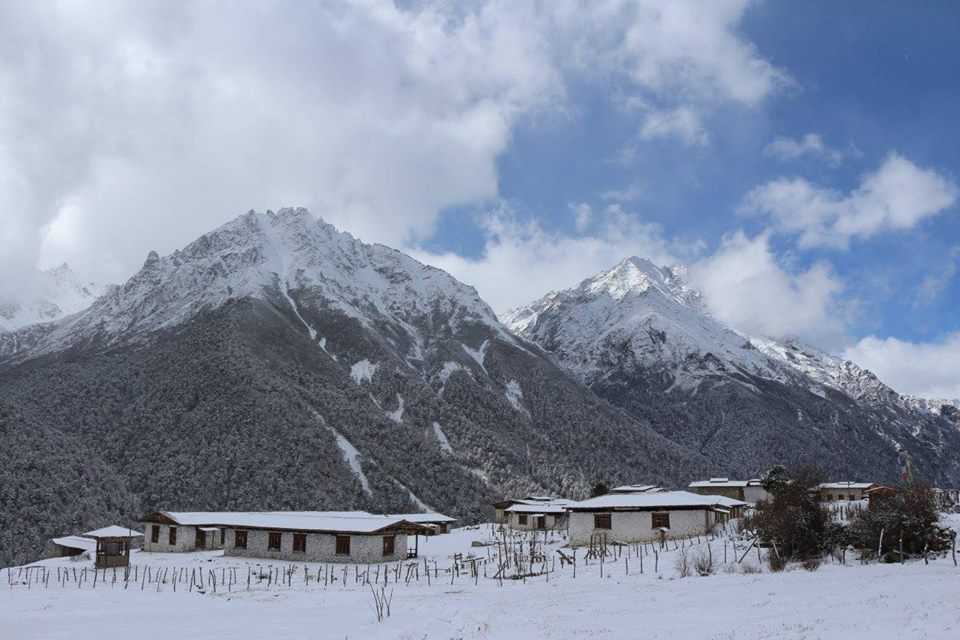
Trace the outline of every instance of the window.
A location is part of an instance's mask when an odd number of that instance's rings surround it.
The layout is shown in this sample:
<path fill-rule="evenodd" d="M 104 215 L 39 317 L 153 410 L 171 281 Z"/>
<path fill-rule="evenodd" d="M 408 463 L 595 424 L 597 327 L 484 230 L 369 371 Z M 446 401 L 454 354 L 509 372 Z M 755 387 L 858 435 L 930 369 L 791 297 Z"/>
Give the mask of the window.
<path fill-rule="evenodd" d="M 306 533 L 293 533 L 293 551 L 299 553 L 305 553 L 306 549 Z"/>
<path fill-rule="evenodd" d="M 160 525 L 153 524 L 151 530 L 151 543 L 158 543 L 160 534 Z"/>
<path fill-rule="evenodd" d="M 221 527 L 220 532 L 220 546 L 225 546 L 226 529 Z"/>
<path fill-rule="evenodd" d="M 661 528 L 670 529 L 670 513 L 656 513 L 656 512 L 652 514 L 652 528 L 656 529 Z"/>
<path fill-rule="evenodd" d="M 383 556 L 385 557 L 394 555 L 395 551 L 395 536 L 391 535 L 383 536 Z"/>
<path fill-rule="evenodd" d="M 528 517 L 527 514 L 518 514 L 518 524 L 521 525 L 527 525 L 528 521 Z"/>
<path fill-rule="evenodd" d="M 346 535 L 337 535 L 336 538 L 336 555 L 350 555 L 350 536 Z"/>
<path fill-rule="evenodd" d="M 609 513 L 594 513 L 594 529 L 604 529 L 608 530 L 612 529 L 612 515 Z"/>
<path fill-rule="evenodd" d="M 177 527 L 169 527 L 168 536 L 168 543 L 172 546 L 177 544 Z"/>
<path fill-rule="evenodd" d="M 279 532 L 269 532 L 268 537 L 268 550 L 274 550 L 279 551 L 281 547 L 282 534 Z"/>
<path fill-rule="evenodd" d="M 235 548 L 240 549 L 247 549 L 247 531 L 235 530 L 234 535 L 234 544 Z"/>

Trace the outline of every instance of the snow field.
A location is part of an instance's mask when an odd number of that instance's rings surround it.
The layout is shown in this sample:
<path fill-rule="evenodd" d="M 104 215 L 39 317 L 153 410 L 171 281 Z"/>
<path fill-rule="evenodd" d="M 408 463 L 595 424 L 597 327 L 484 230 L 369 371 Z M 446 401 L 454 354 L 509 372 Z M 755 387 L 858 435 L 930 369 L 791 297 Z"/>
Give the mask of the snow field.
<path fill-rule="evenodd" d="M 496 563 L 488 564 L 486 580 L 461 563 L 459 572 L 448 573 L 454 553 L 485 558 L 496 553 L 496 547 L 471 547 L 472 541 L 492 542 L 491 528 L 487 525 L 420 540 L 420 579 L 405 584 L 403 567 L 396 584 L 393 564 L 386 592 L 393 592 L 390 617 L 377 624 L 370 587 L 354 575 L 367 567 L 309 564 L 309 573 L 347 570 L 347 580 L 326 585 L 303 581 L 304 566 L 224 557 L 218 552 L 183 554 L 135 554 L 132 561 L 140 567 L 234 570 L 245 577 L 249 567 L 264 572 L 293 568 L 289 586 L 284 580 L 213 594 L 207 582 L 203 593 L 161 584 L 160 590 L 100 581 L 96 589 L 23 584 L 8 585 L 5 570 L 0 572 L 0 637 L 22 640 L 165 638 L 192 639 L 383 638 L 434 639 L 473 638 L 623 638 L 749 640 L 757 639 L 960 638 L 960 608 L 955 604 L 960 575 L 950 558 L 898 565 L 825 563 L 817 572 L 794 569 L 779 573 L 744 573 L 732 558 L 712 576 L 679 578 L 677 565 L 680 549 L 659 553 L 659 573 L 653 570 L 651 553 L 644 555 L 644 574 L 640 574 L 639 557 L 625 549 L 618 560 L 584 562 L 584 549 L 578 550 L 576 576 L 569 565 L 562 567 L 555 551 L 563 545 L 558 535 L 545 545 L 546 556 L 557 559 L 553 573 L 501 582 L 490 577 Z M 89 567 L 91 562 L 56 559 L 35 563 L 49 570 Z M 721 540 L 710 542 L 715 560 L 722 565 Z M 438 573 L 425 582 L 424 561 Z M 745 561 L 756 569 L 756 551 L 751 549 Z M 702 540 L 693 553 L 705 551 L 706 543 Z"/>

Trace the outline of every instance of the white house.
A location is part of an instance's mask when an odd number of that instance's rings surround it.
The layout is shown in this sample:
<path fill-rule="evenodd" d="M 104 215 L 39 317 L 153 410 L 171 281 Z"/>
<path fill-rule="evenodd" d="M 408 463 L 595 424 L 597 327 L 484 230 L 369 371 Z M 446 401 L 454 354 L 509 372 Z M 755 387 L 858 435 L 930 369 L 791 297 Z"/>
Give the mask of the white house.
<path fill-rule="evenodd" d="M 519 530 L 556 530 L 565 528 L 567 523 L 567 514 L 566 509 L 573 501 L 557 498 L 535 497 L 531 499 L 524 499 L 513 501 L 513 504 L 505 509 L 506 518 L 504 523 L 512 529 Z"/>
<path fill-rule="evenodd" d="M 452 524 L 457 520 L 444 514 L 432 513 L 421 513 L 389 514 L 393 517 L 400 518 L 408 522 L 423 525 L 433 532 L 427 535 L 448 533 Z"/>
<path fill-rule="evenodd" d="M 569 514 L 569 541 L 571 546 L 589 545 L 597 534 L 604 536 L 607 542 L 633 542 L 654 541 L 662 537 L 673 538 L 704 534 L 716 524 L 725 520 L 730 514 L 731 499 L 723 496 L 706 496 L 684 491 L 666 491 L 651 493 L 627 494 L 609 494 L 574 503 L 566 507 Z"/>
<path fill-rule="evenodd" d="M 834 482 L 822 483 L 815 488 L 821 501 L 828 502 L 841 502 L 858 501 L 867 497 L 867 491 L 877 486 L 876 483 L 866 482 L 851 482 Z"/>
<path fill-rule="evenodd" d="M 760 479 L 734 480 L 724 477 L 715 477 L 708 480 L 691 482 L 688 487 L 692 492 L 704 495 L 720 495 L 754 504 L 771 498 L 770 494 L 764 489 Z"/>
<path fill-rule="evenodd" d="M 415 556 L 416 551 L 408 552 L 407 536 L 431 535 L 435 529 L 397 516 L 376 515 L 361 511 L 335 512 L 301 511 L 297 512 L 156 512 L 144 517 L 147 534 L 144 544 L 144 551 L 186 551 L 223 548 L 224 555 L 295 561 L 349 562 L 360 563 L 393 561 Z"/>

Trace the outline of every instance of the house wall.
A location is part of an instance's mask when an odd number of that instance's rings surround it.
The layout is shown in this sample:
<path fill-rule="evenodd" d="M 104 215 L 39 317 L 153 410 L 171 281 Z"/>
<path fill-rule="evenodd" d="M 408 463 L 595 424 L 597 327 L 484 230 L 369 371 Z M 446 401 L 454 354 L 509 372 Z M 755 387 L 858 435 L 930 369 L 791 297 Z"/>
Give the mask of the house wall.
<path fill-rule="evenodd" d="M 860 500 L 865 497 L 865 490 L 856 488 L 850 489 L 819 489 L 821 501 L 843 501 Z"/>
<path fill-rule="evenodd" d="M 537 518 L 530 514 L 525 514 L 528 516 L 526 525 L 520 524 L 519 519 L 520 513 L 508 512 L 508 516 L 507 524 L 512 529 L 524 531 L 537 530 Z M 566 527 L 566 514 L 545 514 L 545 529 L 561 529 Z"/>
<path fill-rule="evenodd" d="M 691 492 L 701 495 L 718 495 L 728 497 L 734 499 L 748 501 L 745 497 L 744 492 L 744 487 L 739 487 L 723 486 L 719 486 L 699 487 L 691 488 Z"/>
<path fill-rule="evenodd" d="M 195 551 L 196 533 L 196 526 L 172 525 L 143 522 L 144 533 L 143 552 L 180 552 Z M 177 545 L 168 545 L 170 526 L 175 526 L 177 530 Z M 152 530 L 155 525 L 161 528 L 158 543 L 152 543 Z"/>
<path fill-rule="evenodd" d="M 743 493 L 744 494 L 742 499 L 747 502 L 754 503 L 762 501 L 769 501 L 772 496 L 761 486 L 749 486 L 744 488 Z"/>
<path fill-rule="evenodd" d="M 593 533 L 606 533 L 609 540 L 615 540 L 621 542 L 637 542 L 659 540 L 659 532 L 652 530 L 652 511 L 613 511 L 611 515 L 611 529 L 594 529 L 594 512 L 570 512 L 569 517 L 569 544 L 573 546 L 588 545 Z M 671 538 L 705 534 L 708 524 L 713 524 L 712 513 L 704 509 L 666 511 L 670 514 L 670 529 L 666 537 Z"/>
<path fill-rule="evenodd" d="M 281 547 L 279 551 L 268 549 L 269 530 L 257 529 L 247 529 L 247 549 L 240 549 L 235 547 L 235 529 L 228 528 L 224 550 L 224 556 L 234 556 L 293 561 L 361 563 L 389 562 L 407 558 L 407 536 L 403 534 L 395 534 L 394 555 L 383 556 L 383 534 L 351 534 L 350 556 L 336 555 L 336 535 L 324 533 L 307 533 L 305 552 L 293 552 L 293 532 L 285 531 L 281 533 Z"/>

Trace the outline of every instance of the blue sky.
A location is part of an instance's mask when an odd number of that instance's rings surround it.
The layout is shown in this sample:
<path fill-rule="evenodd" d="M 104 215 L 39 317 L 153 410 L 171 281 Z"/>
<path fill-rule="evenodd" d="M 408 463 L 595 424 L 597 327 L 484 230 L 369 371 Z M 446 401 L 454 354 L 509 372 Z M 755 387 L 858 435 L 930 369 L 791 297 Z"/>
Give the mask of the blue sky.
<path fill-rule="evenodd" d="M 236 5 L 229 13 L 213 2 L 105 0 L 99 3 L 0 3 L 0 197 L 1 298 L 26 294 L 34 271 L 67 261 L 83 276 L 112 283 L 129 278 L 152 248 L 165 254 L 246 210 L 301 205 L 360 238 L 396 246 L 473 284 L 498 312 L 574 283 L 635 253 L 661 263 L 684 262 L 715 315 L 746 333 L 795 336 L 864 364 L 905 392 L 960 396 L 960 220 L 960 142 L 954 120 L 960 85 L 954 78 L 960 14 L 954 3 L 598 0 L 549 2 L 413 0 L 396 4 L 372 0 L 278 1 Z"/>

